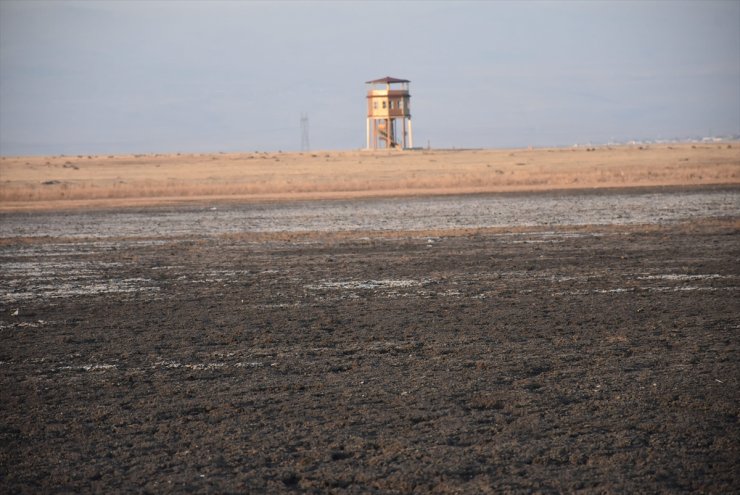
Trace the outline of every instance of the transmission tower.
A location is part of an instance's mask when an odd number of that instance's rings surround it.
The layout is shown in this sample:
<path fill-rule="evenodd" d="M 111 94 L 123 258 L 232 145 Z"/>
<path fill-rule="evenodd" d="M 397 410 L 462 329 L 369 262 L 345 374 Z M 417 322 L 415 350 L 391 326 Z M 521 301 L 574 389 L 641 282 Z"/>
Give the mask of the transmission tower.
<path fill-rule="evenodd" d="M 300 118 L 301 134 L 301 151 L 305 152 L 310 150 L 309 137 L 309 121 L 307 113 L 302 113 Z"/>

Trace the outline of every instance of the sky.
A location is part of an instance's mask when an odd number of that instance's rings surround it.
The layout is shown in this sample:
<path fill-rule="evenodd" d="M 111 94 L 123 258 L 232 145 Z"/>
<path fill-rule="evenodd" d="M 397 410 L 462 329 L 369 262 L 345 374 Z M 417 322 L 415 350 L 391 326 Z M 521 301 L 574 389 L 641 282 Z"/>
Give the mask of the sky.
<path fill-rule="evenodd" d="M 552 146 L 740 134 L 740 0 L 578 1 L 226 1 L 0 0 L 0 155 L 98 154 L 176 152 L 296 151 L 301 149 L 301 114 L 307 114 L 310 146 L 313 150 L 358 149 L 365 146 L 366 81 L 386 76 L 409 79 L 415 145 L 434 148 Z"/>

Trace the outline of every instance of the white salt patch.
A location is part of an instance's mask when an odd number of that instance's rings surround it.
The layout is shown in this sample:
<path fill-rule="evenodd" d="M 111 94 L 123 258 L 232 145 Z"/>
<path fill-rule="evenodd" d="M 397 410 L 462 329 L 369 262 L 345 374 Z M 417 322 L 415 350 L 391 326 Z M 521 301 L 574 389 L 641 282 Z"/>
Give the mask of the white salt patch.
<path fill-rule="evenodd" d="M 232 364 L 224 362 L 187 363 L 184 363 L 168 360 L 154 362 L 153 368 L 176 369 L 180 368 L 199 371 L 218 369 L 234 367 L 241 368 L 249 368 L 262 367 L 264 364 L 260 362 L 237 362 Z"/>
<path fill-rule="evenodd" d="M 508 242 L 511 244 L 525 244 L 546 243 L 562 243 L 566 241 L 558 239 L 531 239 L 529 240 L 513 240 Z"/>
<path fill-rule="evenodd" d="M 55 284 L 35 285 L 25 291 L 7 292 L 0 295 L 0 301 L 6 303 L 39 298 L 40 299 L 57 298 L 112 293 L 159 292 L 159 287 L 148 285 L 153 280 L 141 278 L 129 278 L 129 279 L 87 282 L 82 280 Z"/>
<path fill-rule="evenodd" d="M 159 361 L 155 362 L 153 367 L 170 368 L 179 368 L 183 365 L 182 364 L 174 361 Z"/>
<path fill-rule="evenodd" d="M 638 292 L 644 291 L 649 292 L 675 292 L 708 291 L 712 292 L 717 291 L 735 291 L 739 289 L 738 287 L 708 287 L 690 286 L 668 287 L 651 287 L 629 288 L 600 289 L 588 290 L 580 290 L 561 292 L 554 292 L 551 294 L 555 296 L 566 295 L 576 295 L 617 293 Z"/>
<path fill-rule="evenodd" d="M 692 275 L 688 274 L 660 274 L 656 275 L 637 276 L 637 280 L 673 280 L 677 281 L 698 280 L 716 279 L 725 278 L 733 278 L 735 277 L 717 274 L 696 274 Z"/>
<path fill-rule="evenodd" d="M 114 369 L 117 369 L 117 365 L 109 364 L 85 364 L 81 365 L 72 366 L 70 365 L 57 368 L 57 370 L 90 371 L 106 371 Z"/>
<path fill-rule="evenodd" d="M 730 291 L 739 289 L 736 287 L 709 287 L 687 286 L 680 287 L 663 287 L 647 288 L 651 291 L 662 292 L 669 292 L 692 291 L 713 291 L 728 290 Z"/>
<path fill-rule="evenodd" d="M 264 364 L 260 362 L 238 362 L 233 366 L 238 367 L 247 367 L 251 368 L 260 367 L 264 366 Z"/>
<path fill-rule="evenodd" d="M 218 369 L 222 368 L 227 367 L 227 364 L 222 362 L 216 362 L 212 363 L 206 363 L 186 364 L 182 365 L 182 367 L 193 370 L 199 370 L 197 371 L 205 370 Z"/>
<path fill-rule="evenodd" d="M 355 280 L 345 281 L 323 281 L 316 284 L 310 284 L 304 285 L 305 288 L 314 290 L 329 289 L 347 289 L 351 290 L 358 289 L 381 289 L 402 288 L 415 287 L 423 285 L 429 282 L 424 280 L 392 279 L 384 279 L 380 280 L 375 280 L 359 281 Z"/>
<path fill-rule="evenodd" d="M 266 309 L 294 308 L 304 306 L 303 304 L 299 303 L 274 303 L 270 304 L 262 304 L 250 305 L 250 307 L 254 307 Z"/>
<path fill-rule="evenodd" d="M 186 235 L 216 235 L 237 232 L 272 232 L 401 231 L 420 231 L 434 229 L 521 226 L 609 225 L 666 224 L 698 218 L 729 218 L 740 214 L 740 196 L 737 191 L 698 191 L 688 192 L 573 194 L 559 196 L 541 195 L 523 195 L 518 197 L 491 195 L 428 197 L 344 201 L 308 202 L 254 206 L 250 205 L 228 207 L 215 213 L 207 210 L 188 208 L 134 212 L 69 213 L 62 216 L 55 213 L 5 214 L 0 225 L 0 238 L 52 236 L 81 238 L 148 237 L 155 231 L 159 237 L 176 237 Z"/>
<path fill-rule="evenodd" d="M 82 368 L 86 371 L 103 371 L 112 369 L 116 369 L 117 367 L 116 365 L 108 364 L 86 364 L 88 365 L 83 365 Z"/>

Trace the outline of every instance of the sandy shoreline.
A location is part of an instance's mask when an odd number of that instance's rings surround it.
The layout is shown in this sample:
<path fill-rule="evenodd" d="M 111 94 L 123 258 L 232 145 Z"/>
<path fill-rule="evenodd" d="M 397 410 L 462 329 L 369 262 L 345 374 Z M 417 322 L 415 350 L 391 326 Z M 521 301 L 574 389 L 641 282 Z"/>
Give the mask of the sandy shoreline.
<path fill-rule="evenodd" d="M 487 150 L 423 150 L 400 152 L 339 151 L 296 153 L 263 153 L 163 154 L 99 156 L 0 157 L 0 211 L 52 210 L 86 208 L 121 208 L 187 204 L 369 198 L 586 189 L 740 185 L 740 142 L 725 143 L 573 148 Z"/>

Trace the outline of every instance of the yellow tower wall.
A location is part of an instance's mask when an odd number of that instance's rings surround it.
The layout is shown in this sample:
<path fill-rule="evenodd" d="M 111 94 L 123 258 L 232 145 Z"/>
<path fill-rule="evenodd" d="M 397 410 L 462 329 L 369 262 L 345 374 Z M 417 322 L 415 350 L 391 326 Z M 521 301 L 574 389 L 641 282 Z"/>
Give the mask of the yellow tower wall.
<path fill-rule="evenodd" d="M 408 91 L 402 90 L 370 90 L 367 95 L 368 109 L 367 117 L 372 118 L 405 117 L 410 117 L 410 96 Z"/>

